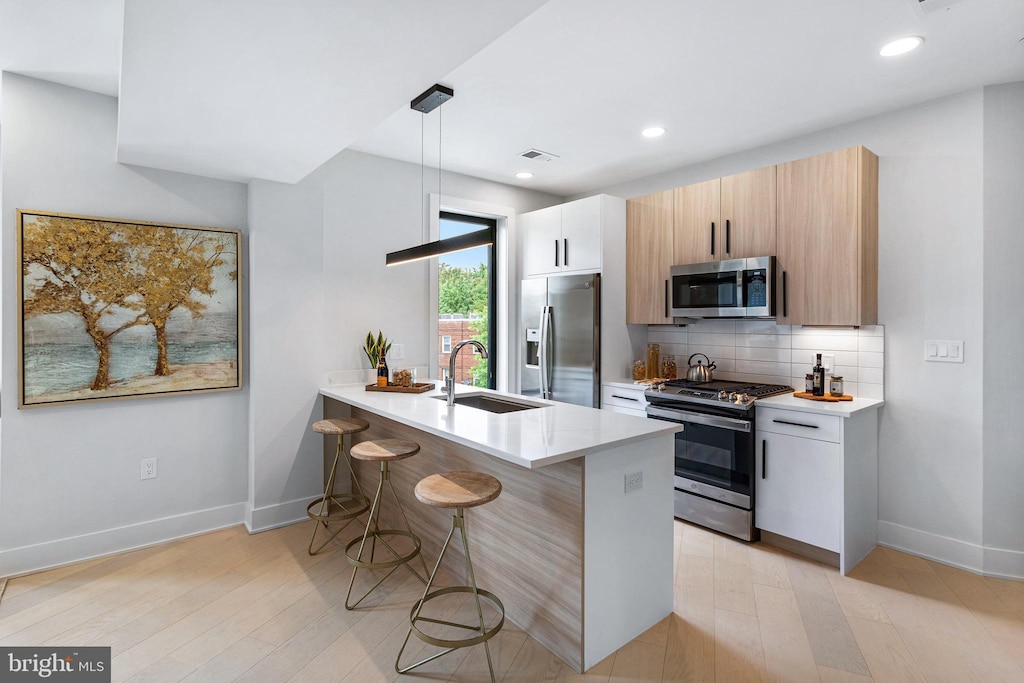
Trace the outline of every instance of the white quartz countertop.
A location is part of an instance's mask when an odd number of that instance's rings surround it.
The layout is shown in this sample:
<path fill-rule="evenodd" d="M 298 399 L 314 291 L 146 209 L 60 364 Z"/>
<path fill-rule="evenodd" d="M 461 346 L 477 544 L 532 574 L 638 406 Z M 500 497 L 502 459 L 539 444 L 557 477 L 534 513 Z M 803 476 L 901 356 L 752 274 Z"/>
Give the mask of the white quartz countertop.
<path fill-rule="evenodd" d="M 590 453 L 679 431 L 679 425 L 563 403 L 523 397 L 479 388 L 457 385 L 456 394 L 486 394 L 543 405 L 544 407 L 501 414 L 461 405 L 448 407 L 445 401 L 432 398 L 443 394 L 441 381 L 432 380 L 438 388 L 422 394 L 366 391 L 364 384 L 329 385 L 319 389 L 322 395 L 528 468 L 536 468 L 580 457 Z"/>
<path fill-rule="evenodd" d="M 795 397 L 791 394 L 782 395 L 759 399 L 755 402 L 757 407 L 785 409 L 794 411 L 848 417 L 860 411 L 870 409 L 877 409 L 884 405 L 884 400 L 855 397 L 852 401 L 830 402 L 809 400 Z"/>

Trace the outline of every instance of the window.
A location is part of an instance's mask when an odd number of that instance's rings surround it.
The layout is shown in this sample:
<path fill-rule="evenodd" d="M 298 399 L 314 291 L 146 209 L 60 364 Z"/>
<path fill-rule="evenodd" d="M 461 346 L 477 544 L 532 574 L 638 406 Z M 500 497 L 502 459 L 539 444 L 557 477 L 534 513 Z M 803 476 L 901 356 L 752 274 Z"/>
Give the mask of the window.
<path fill-rule="evenodd" d="M 440 241 L 470 234 L 480 234 L 477 246 L 438 256 L 438 300 L 439 370 L 449 366 L 449 358 L 444 358 L 459 341 L 474 339 L 482 343 L 488 350 L 488 358 L 462 350 L 457 359 L 455 382 L 486 388 L 495 388 L 494 364 L 496 336 L 495 331 L 494 298 L 496 289 L 495 272 L 495 246 L 496 220 L 441 211 L 439 225 Z"/>

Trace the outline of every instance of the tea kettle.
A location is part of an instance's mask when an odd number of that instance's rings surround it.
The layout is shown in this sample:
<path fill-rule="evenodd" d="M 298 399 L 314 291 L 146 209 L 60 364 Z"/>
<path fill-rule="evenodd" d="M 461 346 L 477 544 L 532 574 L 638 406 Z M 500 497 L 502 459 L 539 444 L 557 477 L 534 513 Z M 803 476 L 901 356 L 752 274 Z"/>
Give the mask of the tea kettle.
<path fill-rule="evenodd" d="M 693 382 L 707 382 L 713 379 L 713 371 L 716 366 L 705 354 L 699 353 L 695 353 L 689 357 L 688 362 L 687 380 Z M 695 356 L 702 356 L 708 364 L 704 364 L 698 359 L 696 366 L 692 362 Z"/>

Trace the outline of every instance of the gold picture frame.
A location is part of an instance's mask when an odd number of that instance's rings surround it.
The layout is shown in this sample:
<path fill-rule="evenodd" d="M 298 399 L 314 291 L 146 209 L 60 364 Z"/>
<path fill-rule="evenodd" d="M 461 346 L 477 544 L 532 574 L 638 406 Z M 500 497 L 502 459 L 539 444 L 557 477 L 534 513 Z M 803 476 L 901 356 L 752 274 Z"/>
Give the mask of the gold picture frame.
<path fill-rule="evenodd" d="M 17 252 L 21 266 L 18 281 L 19 408 L 108 400 L 239 390 L 242 386 L 242 263 L 240 230 L 129 220 L 19 209 L 17 213 Z"/>

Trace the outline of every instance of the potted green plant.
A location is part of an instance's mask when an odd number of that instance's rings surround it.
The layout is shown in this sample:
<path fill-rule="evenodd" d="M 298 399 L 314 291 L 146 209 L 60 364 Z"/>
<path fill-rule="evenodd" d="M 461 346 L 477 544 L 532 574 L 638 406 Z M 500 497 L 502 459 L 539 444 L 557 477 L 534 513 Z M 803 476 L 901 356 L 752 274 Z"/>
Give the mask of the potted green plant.
<path fill-rule="evenodd" d="M 374 337 L 371 332 L 367 332 L 365 343 L 362 349 L 370 363 L 371 369 L 376 369 L 382 355 L 386 356 L 392 345 L 382 333 L 379 329 L 376 337 Z"/>

